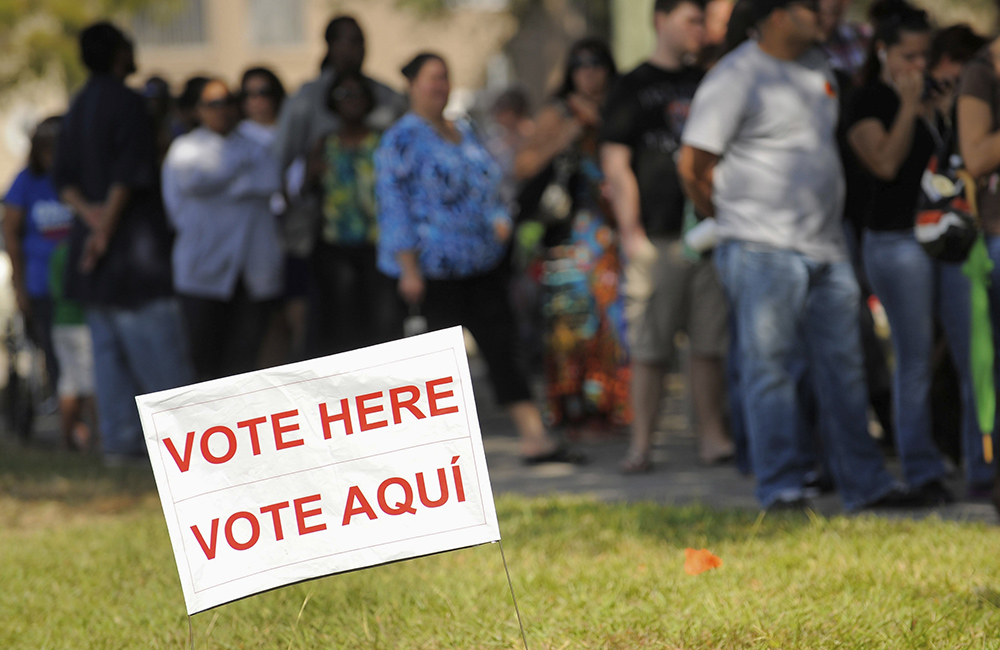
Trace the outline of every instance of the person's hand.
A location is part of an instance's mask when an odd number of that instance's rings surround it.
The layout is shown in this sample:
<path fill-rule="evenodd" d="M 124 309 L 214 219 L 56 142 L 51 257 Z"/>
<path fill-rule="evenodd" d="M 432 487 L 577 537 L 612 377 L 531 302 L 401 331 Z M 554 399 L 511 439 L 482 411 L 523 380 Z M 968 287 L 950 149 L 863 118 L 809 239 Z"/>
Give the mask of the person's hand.
<path fill-rule="evenodd" d="M 87 203 L 80 211 L 79 215 L 81 218 L 91 230 L 97 230 L 101 228 L 103 224 L 105 213 L 105 209 L 103 204 L 95 204 Z"/>
<path fill-rule="evenodd" d="M 567 104 L 574 117 L 583 125 L 593 127 L 599 126 L 601 121 L 600 108 L 595 102 L 580 95 L 574 93 L 568 97 Z"/>
<path fill-rule="evenodd" d="M 621 232 L 620 236 L 623 251 L 627 260 L 632 261 L 640 257 L 646 252 L 654 248 L 652 243 L 649 239 L 642 227 L 637 227 Z"/>
<path fill-rule="evenodd" d="M 398 290 L 400 295 L 407 304 L 412 305 L 417 305 L 422 301 L 425 291 L 425 284 L 424 280 L 420 274 L 404 271 L 400 276 L 398 284 Z"/>
<path fill-rule="evenodd" d="M 93 230 L 85 242 L 83 251 L 81 256 L 80 269 L 83 273 L 88 273 L 94 270 L 101 259 L 106 253 L 108 245 L 108 236 L 104 233 L 103 229 L 98 228 Z"/>
<path fill-rule="evenodd" d="M 26 288 L 23 282 L 17 282 L 15 288 L 15 297 L 18 310 L 28 319 L 31 315 L 31 302 Z"/>
<path fill-rule="evenodd" d="M 306 158 L 305 181 L 306 187 L 315 187 L 327 170 L 327 164 L 320 152 L 314 152 Z"/>
<path fill-rule="evenodd" d="M 911 71 L 911 72 L 901 76 L 895 80 L 896 89 L 900 97 L 901 104 L 912 108 L 919 107 L 922 101 L 925 85 L 925 81 L 923 73 L 919 71 Z"/>
<path fill-rule="evenodd" d="M 507 243 L 512 235 L 512 227 L 509 221 L 498 219 L 493 224 L 494 234 L 497 240 L 502 243 Z"/>

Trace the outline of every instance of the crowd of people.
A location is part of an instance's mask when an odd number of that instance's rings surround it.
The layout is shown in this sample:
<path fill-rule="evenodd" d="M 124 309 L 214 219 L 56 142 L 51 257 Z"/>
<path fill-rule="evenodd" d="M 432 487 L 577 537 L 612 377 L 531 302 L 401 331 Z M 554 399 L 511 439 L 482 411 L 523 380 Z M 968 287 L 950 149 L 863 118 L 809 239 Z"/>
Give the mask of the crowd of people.
<path fill-rule="evenodd" d="M 144 455 L 134 395 L 384 342 L 421 328 L 467 327 L 486 362 L 497 402 L 508 410 L 519 434 L 525 463 L 586 461 L 557 431 L 629 429 L 630 443 L 622 473 L 650 472 L 667 371 L 676 363 L 682 332 L 699 455 L 703 463 L 733 462 L 756 478 L 758 499 L 764 509 L 804 508 L 818 491 L 836 488 L 846 509 L 943 505 L 956 499 L 944 482 L 949 470 L 932 422 L 932 381 L 943 349 L 953 366 L 961 422 L 955 442 L 971 499 L 989 499 L 996 475 L 991 446 L 995 390 L 982 371 L 982 338 L 973 334 L 990 315 L 974 311 L 972 295 L 985 290 L 1000 334 L 1000 64 L 1000 47 L 964 25 L 936 28 L 928 14 L 902 0 L 878 0 L 865 23 L 846 22 L 847 0 L 655 0 L 656 47 L 647 60 L 623 75 L 603 41 L 585 37 L 569 49 L 559 89 L 532 115 L 525 93 L 515 88 L 497 96 L 486 124 L 449 117 L 449 63 L 435 52 L 421 52 L 402 68 L 406 95 L 364 74 L 365 37 L 356 19 L 338 15 L 325 30 L 328 51 L 318 76 L 290 96 L 273 70 L 251 67 L 234 90 L 221 77 L 193 77 L 175 99 L 163 78 L 151 77 L 137 93 L 124 83 L 135 71 L 132 41 L 111 23 L 97 23 L 80 33 L 81 54 L 90 76 L 65 115 L 37 125 L 29 163 L 5 196 L 4 228 L 19 308 L 29 317 L 59 397 L 66 445 L 82 448 L 91 442 L 87 423 L 95 395 L 103 456 L 110 465 Z M 870 411 L 901 460 L 902 482 L 886 471 L 883 450 L 870 432 Z M 871 309 L 876 296 L 891 327 L 891 351 L 875 336 Z M 545 379 L 543 400 L 531 394 L 531 367 Z M 980 278 L 971 269 L 978 254 L 987 266 Z"/>

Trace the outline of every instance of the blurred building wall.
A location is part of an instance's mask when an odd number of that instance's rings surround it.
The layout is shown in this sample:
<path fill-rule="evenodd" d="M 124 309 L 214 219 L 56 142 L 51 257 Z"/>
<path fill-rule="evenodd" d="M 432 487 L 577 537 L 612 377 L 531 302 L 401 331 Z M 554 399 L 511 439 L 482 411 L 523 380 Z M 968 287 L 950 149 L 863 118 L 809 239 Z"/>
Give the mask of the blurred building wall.
<path fill-rule="evenodd" d="M 400 8 L 391 0 L 195 0 L 202 7 L 204 24 L 202 42 L 162 43 L 155 30 L 136 29 L 140 78 L 159 73 L 177 88 L 192 74 L 210 72 L 236 84 L 243 70 L 254 65 L 266 65 L 274 69 L 290 91 L 316 75 L 325 52 L 323 33 L 330 18 L 339 12 L 355 16 L 365 32 L 367 44 L 366 72 L 392 86 L 402 89 L 403 81 L 398 69 L 420 50 L 434 50 L 449 60 L 455 87 L 475 88 L 482 85 L 490 58 L 497 54 L 516 29 L 516 21 L 505 12 L 491 9 L 489 3 L 454 10 L 439 17 L 422 15 Z"/>

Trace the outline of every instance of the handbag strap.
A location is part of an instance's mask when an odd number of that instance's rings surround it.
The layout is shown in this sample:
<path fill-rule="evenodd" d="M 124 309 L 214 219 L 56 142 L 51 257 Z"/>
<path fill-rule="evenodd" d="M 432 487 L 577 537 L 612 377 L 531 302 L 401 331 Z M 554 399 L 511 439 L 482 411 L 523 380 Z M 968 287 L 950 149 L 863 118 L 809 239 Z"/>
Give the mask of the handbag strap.
<path fill-rule="evenodd" d="M 967 169 L 962 168 L 956 171 L 956 177 L 962 180 L 964 184 L 964 190 L 966 199 L 970 208 L 970 213 L 974 220 L 977 227 L 981 227 L 977 199 L 977 185 L 976 180 Z"/>

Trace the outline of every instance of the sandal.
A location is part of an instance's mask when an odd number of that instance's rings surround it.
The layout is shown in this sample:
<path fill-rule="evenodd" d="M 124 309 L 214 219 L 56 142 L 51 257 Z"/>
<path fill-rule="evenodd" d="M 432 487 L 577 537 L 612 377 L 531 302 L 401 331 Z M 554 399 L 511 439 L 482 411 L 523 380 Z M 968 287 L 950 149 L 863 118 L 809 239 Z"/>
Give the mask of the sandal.
<path fill-rule="evenodd" d="M 629 475 L 645 474 L 651 472 L 653 468 L 653 462 L 647 457 L 641 457 L 635 456 L 626 458 L 620 465 L 620 470 L 622 474 Z"/>
<path fill-rule="evenodd" d="M 523 456 L 522 461 L 524 465 L 531 466 L 548 463 L 568 463 L 578 465 L 586 464 L 589 460 L 587 456 L 581 452 L 572 450 L 565 443 L 560 443 L 551 451 L 546 453 L 530 456 Z"/>

